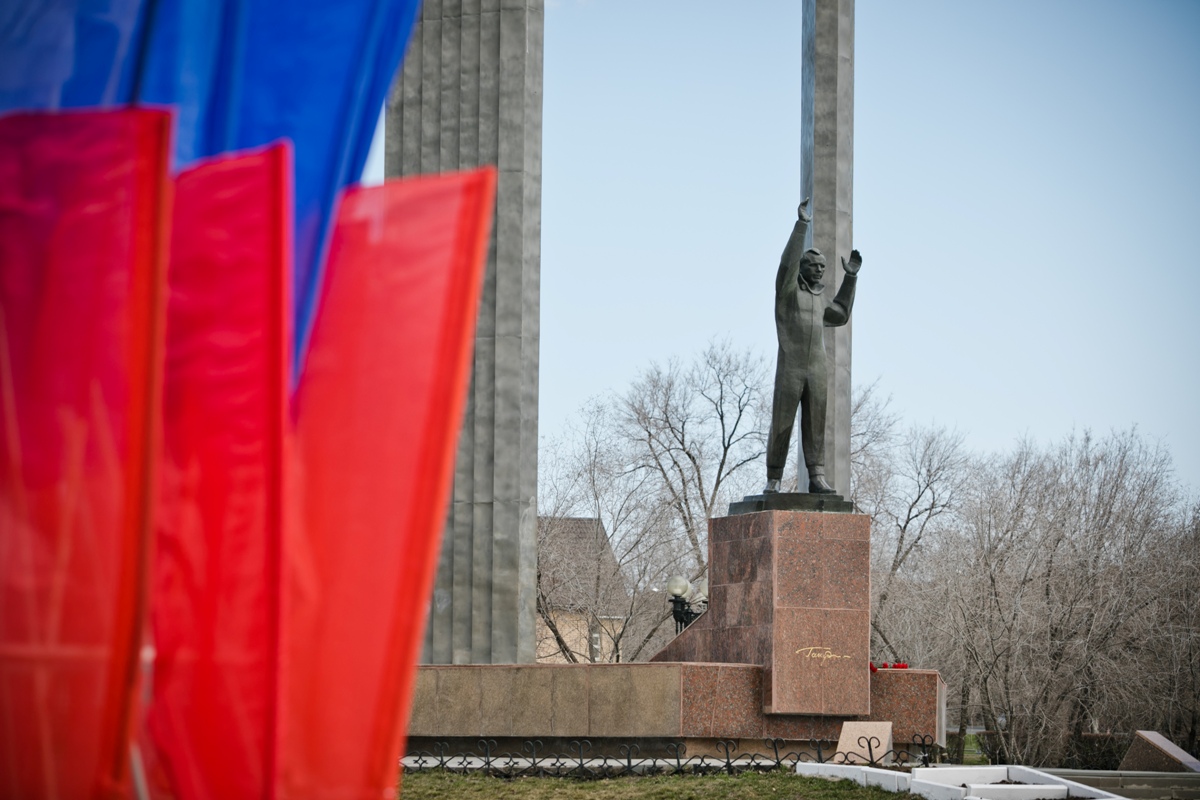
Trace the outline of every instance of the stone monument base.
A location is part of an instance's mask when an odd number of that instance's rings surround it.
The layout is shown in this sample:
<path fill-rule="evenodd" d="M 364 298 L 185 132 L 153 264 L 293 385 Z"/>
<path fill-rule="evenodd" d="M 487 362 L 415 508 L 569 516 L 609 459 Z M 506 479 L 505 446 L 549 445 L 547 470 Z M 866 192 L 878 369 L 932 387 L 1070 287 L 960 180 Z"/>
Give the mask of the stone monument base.
<path fill-rule="evenodd" d="M 766 511 L 806 511 L 836 513 L 854 513 L 856 509 L 853 503 L 836 494 L 788 493 L 770 493 L 745 496 L 742 501 L 731 503 L 729 509 L 729 516 Z"/>
<path fill-rule="evenodd" d="M 709 608 L 648 663 L 426 666 L 418 670 L 409 733 L 409 752 L 432 749 L 434 741 L 473 750 L 480 739 L 496 740 L 499 749 L 520 752 L 524 741 L 552 742 L 588 739 L 594 755 L 616 755 L 621 745 L 638 744 L 642 756 L 667 756 L 671 745 L 686 744 L 688 755 L 717 754 L 717 742 L 736 739 L 742 753 L 767 752 L 768 740 L 785 739 L 790 750 L 808 752 L 809 742 L 820 742 L 827 758 L 848 720 L 890 722 L 897 748 L 922 735 L 945 746 L 945 685 L 936 670 L 869 670 L 869 516 L 813 510 L 768 510 L 712 519 L 709 528 Z M 835 502 L 825 495 L 768 495 L 762 502 Z"/>
<path fill-rule="evenodd" d="M 498 742 L 495 751 L 521 753 L 524 741 L 541 740 L 545 752 L 570 752 L 572 740 L 587 739 L 593 755 L 619 755 L 620 745 L 638 744 L 642 756 L 668 757 L 670 744 L 685 743 L 687 755 L 718 755 L 717 742 L 735 740 L 742 755 L 772 752 L 765 740 L 784 739 L 788 750 L 807 752 L 813 742 L 821 742 L 826 759 L 835 749 L 844 721 L 891 721 L 895 745 L 900 748 L 918 736 L 930 736 L 944 745 L 944 684 L 936 670 L 880 670 L 870 677 L 871 706 L 879 712 L 861 716 L 765 714 L 762 707 L 764 669 L 759 665 L 699 663 L 633 663 L 621 664 L 455 665 L 419 667 L 408 734 L 407 752 L 432 751 L 436 742 L 450 743 L 451 752 L 474 752 L 481 738 Z"/>

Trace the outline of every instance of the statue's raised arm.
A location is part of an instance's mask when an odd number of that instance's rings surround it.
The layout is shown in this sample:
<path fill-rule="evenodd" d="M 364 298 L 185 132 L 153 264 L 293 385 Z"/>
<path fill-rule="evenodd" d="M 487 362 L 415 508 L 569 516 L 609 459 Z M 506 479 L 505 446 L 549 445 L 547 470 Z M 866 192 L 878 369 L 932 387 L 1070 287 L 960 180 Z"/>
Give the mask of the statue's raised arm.
<path fill-rule="evenodd" d="M 852 309 L 858 273 L 862 264 L 862 259 L 859 251 L 853 249 L 849 263 L 845 258 L 841 259 L 845 275 L 841 286 L 836 296 L 825 310 L 823 323 L 827 327 L 835 327 L 845 325 L 849 320 Z"/>
<path fill-rule="evenodd" d="M 809 226 L 811 222 L 811 216 L 808 209 L 810 198 L 805 198 L 800 204 L 797 210 L 797 220 L 794 224 L 792 232 L 782 254 L 776 280 L 776 299 L 778 303 L 782 291 L 795 282 Z"/>

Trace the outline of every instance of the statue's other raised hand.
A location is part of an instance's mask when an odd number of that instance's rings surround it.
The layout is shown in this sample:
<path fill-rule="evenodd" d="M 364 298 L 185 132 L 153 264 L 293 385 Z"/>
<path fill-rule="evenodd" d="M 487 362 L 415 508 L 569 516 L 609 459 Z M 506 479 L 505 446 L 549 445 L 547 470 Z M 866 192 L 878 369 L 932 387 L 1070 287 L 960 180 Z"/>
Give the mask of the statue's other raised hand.
<path fill-rule="evenodd" d="M 808 209 L 810 198 L 805 198 L 798 207 L 798 220 L 805 222 L 811 222 L 811 215 Z"/>
<path fill-rule="evenodd" d="M 841 258 L 843 269 L 847 275 L 857 275 L 862 265 L 862 258 L 858 250 L 852 250 L 850 258 L 848 262 L 845 258 Z"/>

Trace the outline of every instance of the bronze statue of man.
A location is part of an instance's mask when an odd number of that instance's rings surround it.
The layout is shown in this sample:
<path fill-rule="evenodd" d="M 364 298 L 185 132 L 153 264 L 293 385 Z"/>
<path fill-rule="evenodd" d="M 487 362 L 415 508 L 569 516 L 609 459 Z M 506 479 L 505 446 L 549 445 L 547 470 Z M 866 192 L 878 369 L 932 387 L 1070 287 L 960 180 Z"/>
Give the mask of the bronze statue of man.
<path fill-rule="evenodd" d="M 779 343 L 767 459 L 767 484 L 763 493 L 779 493 L 798 405 L 800 409 L 802 450 L 809 477 L 809 493 L 832 494 L 836 492 L 825 480 L 825 427 L 828 390 L 827 358 L 823 334 L 823 328 L 845 325 L 850 319 L 857 277 L 862 261 L 859 251 L 853 249 L 849 261 L 842 259 L 845 275 L 842 285 L 832 301 L 825 300 L 822 281 L 826 266 L 825 257 L 816 249 L 803 250 L 810 219 L 807 197 L 798 208 L 798 218 L 783 253 L 776 279 L 775 318 Z"/>

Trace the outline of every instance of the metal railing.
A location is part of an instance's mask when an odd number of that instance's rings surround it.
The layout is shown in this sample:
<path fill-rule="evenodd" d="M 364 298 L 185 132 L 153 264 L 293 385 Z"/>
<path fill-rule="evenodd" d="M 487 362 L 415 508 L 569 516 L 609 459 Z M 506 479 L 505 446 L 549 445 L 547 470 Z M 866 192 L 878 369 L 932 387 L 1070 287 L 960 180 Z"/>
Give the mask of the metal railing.
<path fill-rule="evenodd" d="M 737 774 L 749 771 L 793 770 L 798 762 L 849 764 L 904 769 L 914 766 L 927 766 L 942 758 L 945 752 L 931 736 L 917 735 L 908 746 L 883 751 L 877 737 L 860 737 L 857 743 L 863 752 L 849 753 L 827 750 L 823 741 L 810 740 L 810 751 L 786 750 L 787 742 L 780 738 L 763 740 L 764 747 L 742 753 L 737 740 L 718 740 L 715 746 L 718 755 L 687 756 L 685 742 L 669 742 L 664 746 L 665 755 L 642 757 L 640 745 L 635 742 L 605 742 L 605 749 L 618 755 L 600 754 L 589 739 L 573 739 L 568 744 L 568 752 L 547 752 L 541 739 L 524 740 L 518 752 L 500 752 L 496 739 L 479 739 L 475 752 L 451 752 L 450 742 L 435 742 L 431 750 L 414 750 L 400 761 L 405 772 L 433 769 L 464 773 L 479 773 L 506 778 L 529 777 L 570 777 L 580 779 L 610 778 L 634 775 L 707 774 Z"/>

